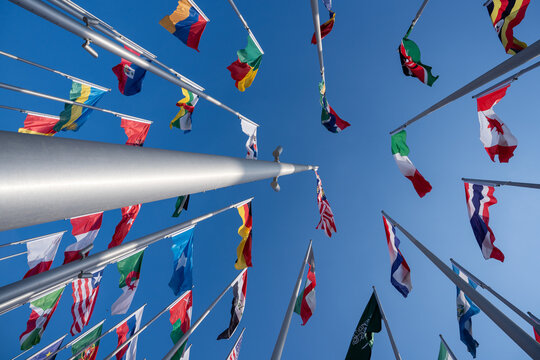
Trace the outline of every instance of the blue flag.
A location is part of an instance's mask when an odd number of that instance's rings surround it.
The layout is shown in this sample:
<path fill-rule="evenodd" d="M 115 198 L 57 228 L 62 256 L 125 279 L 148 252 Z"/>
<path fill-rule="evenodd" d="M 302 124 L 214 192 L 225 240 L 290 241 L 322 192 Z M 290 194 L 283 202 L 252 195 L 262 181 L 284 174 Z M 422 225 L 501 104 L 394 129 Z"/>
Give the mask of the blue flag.
<path fill-rule="evenodd" d="M 56 356 L 50 357 L 50 355 L 57 351 L 60 347 L 66 335 L 64 335 L 64 336 L 57 340 L 52 343 L 45 348 L 34 355 L 31 357 L 27 359 L 30 360 L 41 360 L 45 359 L 49 360 L 53 360 L 57 357 Z"/>
<path fill-rule="evenodd" d="M 459 326 L 460 338 L 462 342 L 466 345 L 468 350 L 475 359 L 476 357 L 476 349 L 480 344 L 472 337 L 472 324 L 471 317 L 479 313 L 480 311 L 478 307 L 467 297 L 463 291 L 457 288 L 457 314 Z M 454 272 L 460 276 L 464 280 L 468 282 L 474 289 L 478 286 L 456 267 L 452 265 Z"/>
<path fill-rule="evenodd" d="M 192 273 L 193 251 L 193 237 L 194 227 L 184 232 L 173 237 L 173 244 L 171 248 L 173 253 L 173 273 L 169 282 L 169 286 L 177 296 L 180 292 L 192 289 Z"/>

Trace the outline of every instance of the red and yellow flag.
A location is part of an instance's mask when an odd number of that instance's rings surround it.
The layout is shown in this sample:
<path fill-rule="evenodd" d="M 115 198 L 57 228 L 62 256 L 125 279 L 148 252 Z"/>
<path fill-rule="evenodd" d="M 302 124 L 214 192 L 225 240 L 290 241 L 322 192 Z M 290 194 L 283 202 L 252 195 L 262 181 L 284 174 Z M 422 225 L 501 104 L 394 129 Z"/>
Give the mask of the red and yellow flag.
<path fill-rule="evenodd" d="M 239 227 L 238 232 L 242 239 L 237 249 L 237 259 L 235 263 L 235 268 L 239 270 L 249 267 L 252 267 L 251 255 L 252 241 L 252 219 L 251 202 L 250 202 L 237 208 L 240 215 L 244 223 Z"/>

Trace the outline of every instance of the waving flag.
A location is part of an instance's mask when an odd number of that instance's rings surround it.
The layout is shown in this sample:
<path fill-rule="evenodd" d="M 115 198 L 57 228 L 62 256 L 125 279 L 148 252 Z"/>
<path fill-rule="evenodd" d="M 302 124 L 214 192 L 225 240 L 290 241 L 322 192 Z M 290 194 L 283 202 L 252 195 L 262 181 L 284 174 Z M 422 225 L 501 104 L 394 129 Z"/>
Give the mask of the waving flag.
<path fill-rule="evenodd" d="M 100 340 L 96 341 L 102 334 L 102 326 L 105 319 L 95 326 L 90 329 L 82 335 L 77 338 L 76 342 L 72 344 L 71 350 L 73 355 L 75 355 L 82 351 L 84 351 L 73 359 L 75 360 L 96 360 Z"/>
<path fill-rule="evenodd" d="M 257 132 L 257 126 L 250 122 L 241 119 L 241 126 L 242 130 L 248 137 L 248 139 L 245 146 L 246 146 L 247 152 L 246 159 L 258 159 Z"/>
<path fill-rule="evenodd" d="M 22 277 L 25 278 L 49 270 L 55 257 L 56 253 L 64 232 L 58 232 L 60 233 L 51 234 L 26 243 L 27 247 L 27 259 L 30 270 Z"/>
<path fill-rule="evenodd" d="M 194 228 L 192 228 L 172 237 L 173 244 L 171 247 L 173 254 L 173 273 L 169 282 L 169 286 L 173 291 L 176 296 L 181 292 L 191 290 L 193 286 L 192 274 L 193 260 L 193 240 Z"/>
<path fill-rule="evenodd" d="M 131 315 L 123 322 L 117 326 L 116 331 L 118 337 L 118 341 L 117 348 L 127 341 L 128 339 L 132 337 L 134 333 L 138 331 L 140 326 L 142 315 L 144 310 L 144 306 L 136 311 Z M 117 360 L 135 360 L 136 358 L 137 344 L 138 336 L 126 346 L 121 349 L 116 355 Z"/>
<path fill-rule="evenodd" d="M 323 2 L 325 6 L 327 9 L 327 10 L 331 11 L 332 7 L 332 0 L 323 0 Z"/>
<path fill-rule="evenodd" d="M 122 294 L 111 307 L 111 315 L 125 314 L 128 310 L 132 302 L 139 283 L 141 267 L 144 253 L 144 250 L 116 263 L 120 276 L 119 286 L 122 290 Z"/>
<path fill-rule="evenodd" d="M 529 312 L 529 316 L 537 326 L 539 329 L 540 327 L 540 319 L 537 318 L 530 313 Z M 540 343 L 540 332 L 537 332 L 536 327 L 533 327 L 533 331 L 535 336 L 536 341 Z"/>
<path fill-rule="evenodd" d="M 184 133 L 189 133 L 192 129 L 192 114 L 199 99 L 198 95 L 194 94 L 188 90 L 182 88 L 182 93 L 185 97 L 177 102 L 176 106 L 180 107 L 180 110 L 170 123 L 170 128 L 176 127 L 184 131 Z"/>
<path fill-rule="evenodd" d="M 408 38 L 409 35 L 412 29 L 412 24 L 405 36 L 402 40 L 398 49 L 401 64 L 404 75 L 415 77 L 428 86 L 432 86 L 439 76 L 433 76 L 431 72 L 431 67 L 421 63 L 421 56 L 419 48 L 416 43 Z"/>
<path fill-rule="evenodd" d="M 37 353 L 27 359 L 28 360 L 55 360 L 56 356 L 57 355 L 51 356 L 50 355 L 56 352 L 61 346 L 64 339 L 67 335 L 65 335 L 60 338 L 49 345 Z"/>
<path fill-rule="evenodd" d="M 331 209 L 322 186 L 322 182 L 316 170 L 315 172 L 317 183 L 317 201 L 320 214 L 321 217 L 316 229 L 322 229 L 326 233 L 328 237 L 332 237 L 332 232 L 337 232 L 333 213 Z"/>
<path fill-rule="evenodd" d="M 77 105 L 65 104 L 64 109 L 60 114 L 60 119 L 54 127 L 55 132 L 72 130 L 73 131 L 77 131 L 86 121 L 93 109 L 82 107 Z M 107 91 L 74 81 L 73 81 L 70 93 L 70 100 L 88 105 L 95 106 Z"/>
<path fill-rule="evenodd" d="M 242 219 L 243 223 L 238 230 L 238 234 L 243 238 L 237 248 L 237 258 L 234 265 L 237 270 L 240 270 L 248 267 L 252 267 L 251 249 L 252 249 L 252 205 L 251 200 L 250 202 L 242 205 L 237 208 L 238 212 Z"/>
<path fill-rule="evenodd" d="M 72 283 L 74 304 L 72 306 L 71 311 L 74 320 L 70 330 L 71 335 L 74 335 L 82 331 L 83 327 L 88 324 L 92 315 L 99 290 L 101 278 L 103 273 L 103 269 L 101 269 L 92 274 L 92 278 L 83 278 L 77 279 Z"/>
<path fill-rule="evenodd" d="M 241 321 L 245 306 L 247 285 L 247 269 L 244 269 L 233 286 L 233 296 L 231 312 L 231 317 L 229 327 L 218 336 L 217 340 L 224 339 L 229 339 L 234 333 L 240 321 Z"/>
<path fill-rule="evenodd" d="M 178 197 L 176 203 L 175 207 L 175 211 L 173 212 L 172 217 L 177 217 L 181 214 L 182 210 L 188 210 L 190 196 L 189 194 L 187 195 L 182 195 Z"/>
<path fill-rule="evenodd" d="M 333 28 L 335 21 L 335 13 L 331 11 L 329 11 L 329 20 L 324 23 L 321 26 L 320 24 L 321 40 L 329 34 Z M 316 44 L 317 42 L 316 38 L 316 34 L 314 33 L 312 37 L 311 44 Z"/>
<path fill-rule="evenodd" d="M 64 257 L 64 264 L 83 258 L 81 251 L 92 245 L 99 232 L 102 222 L 103 211 L 98 213 L 72 218 L 70 220 L 73 228 L 72 233 L 76 239 L 76 243 L 69 245 L 65 250 Z M 84 256 L 87 256 L 90 250 L 84 251 Z"/>
<path fill-rule="evenodd" d="M 478 118 L 480 125 L 480 139 L 492 161 L 495 162 L 495 155 L 498 155 L 499 163 L 507 163 L 513 155 L 514 151 L 517 147 L 518 142 L 509 129 L 501 120 L 493 110 L 493 108 L 505 95 L 510 84 L 483 96 L 477 99 Z"/>
<path fill-rule="evenodd" d="M 337 133 L 347 128 L 351 124 L 341 119 L 329 104 L 326 98 L 326 88 L 324 82 L 319 83 L 320 98 L 320 102 L 322 107 L 321 118 L 321 122 L 324 127 L 329 131 L 333 133 Z"/>
<path fill-rule="evenodd" d="M 457 287 L 457 297 L 456 301 L 457 307 L 457 316 L 459 325 L 460 339 L 467 347 L 468 353 L 469 351 L 474 359 L 476 356 L 476 349 L 479 345 L 472 335 L 472 317 L 480 312 L 479 308 L 468 298 L 462 290 Z M 472 287 L 475 288 L 478 286 L 455 266 L 452 264 L 453 271 L 457 274 Z"/>
<path fill-rule="evenodd" d="M 170 322 L 173 328 L 169 336 L 175 345 L 180 339 L 190 328 L 191 319 L 192 313 L 192 291 L 190 290 L 181 295 L 181 300 L 170 309 Z M 172 360 L 179 360 L 182 355 L 186 343 L 184 343 L 172 358 Z"/>
<path fill-rule="evenodd" d="M 109 249 L 116 246 L 120 245 L 123 241 L 132 227 L 135 220 L 141 208 L 141 204 L 140 204 L 130 206 L 121 208 L 122 218 L 118 224 L 115 229 L 112 240 L 108 246 Z"/>
<path fill-rule="evenodd" d="M 352 360 L 365 359 L 369 360 L 371 357 L 372 348 L 374 341 L 373 333 L 377 333 L 381 331 L 382 326 L 381 322 L 382 318 L 381 312 L 374 294 L 373 293 L 363 312 L 352 338 L 345 360 Z"/>
<path fill-rule="evenodd" d="M 410 269 L 399 249 L 400 241 L 396 236 L 394 227 L 383 215 L 383 220 L 390 257 L 391 265 L 391 283 L 405 298 L 411 290 L 412 286 L 410 275 Z"/>
<path fill-rule="evenodd" d="M 231 74 L 232 79 L 236 80 L 235 85 L 239 91 L 244 92 L 249 87 L 250 87 L 258 72 L 258 69 L 262 61 L 263 54 L 259 49 L 251 37 L 251 35 L 248 35 L 247 46 L 243 49 L 237 51 L 238 60 L 237 60 L 227 67 Z"/>
<path fill-rule="evenodd" d="M 294 311 L 301 316 L 303 323 L 302 325 L 305 325 L 315 310 L 316 306 L 316 296 L 315 289 L 316 285 L 315 268 L 314 256 L 313 252 L 313 248 L 311 248 L 307 263 L 308 263 L 309 267 L 305 286 L 301 294 L 298 295 L 295 306 Z"/>
<path fill-rule="evenodd" d="M 239 356 L 239 354 L 243 338 L 243 333 L 244 335 L 245 328 L 244 328 L 235 343 L 228 356 L 226 360 L 238 360 Z"/>
<path fill-rule="evenodd" d="M 28 113 L 25 119 L 23 128 L 19 128 L 18 132 L 21 133 L 33 134 L 38 135 L 52 136 L 57 133 L 54 129 L 55 125 L 60 121 L 60 117 L 54 116 L 46 116 L 42 114 L 39 115 L 35 114 Z"/>
<path fill-rule="evenodd" d="M 441 340 L 439 351 L 438 358 L 437 360 L 457 360 L 451 354 L 449 350 L 446 346 L 444 342 Z"/>
<path fill-rule="evenodd" d="M 492 230 L 489 226 L 489 207 L 497 203 L 494 193 L 494 187 L 468 183 L 464 183 L 468 211 L 471 225 L 477 242 L 481 249 L 483 255 L 486 260 L 492 258 L 496 259 L 502 262 L 504 261 L 504 254 L 498 248 L 494 246 L 495 237 Z"/>
<path fill-rule="evenodd" d="M 115 74 L 118 80 L 118 86 L 119 90 L 123 95 L 128 96 L 134 95 L 140 92 L 142 88 L 142 83 L 146 74 L 146 69 L 142 68 L 138 65 L 134 64 L 130 61 L 122 58 L 120 63 L 112 68 L 113 73 Z M 138 57 L 142 55 L 126 46 L 123 47 Z M 150 62 L 146 57 L 142 56 L 145 61 Z"/>
<path fill-rule="evenodd" d="M 124 128 L 126 135 L 128 139 L 125 145 L 138 146 L 142 147 L 148 133 L 151 123 L 138 120 L 129 119 L 121 118 L 121 127 Z"/>
<path fill-rule="evenodd" d="M 172 14 L 164 17 L 159 23 L 159 24 L 189 47 L 199 51 L 198 48 L 199 42 L 205 28 L 208 20 L 198 12 L 196 8 L 187 0 L 179 0 L 177 8 Z"/>
<path fill-rule="evenodd" d="M 488 13 L 499 38 L 507 53 L 513 55 L 527 47 L 527 44 L 516 39 L 513 35 L 513 29 L 523 20 L 526 11 L 529 4 L 530 0 L 492 0 L 487 3 L 487 6 Z"/>

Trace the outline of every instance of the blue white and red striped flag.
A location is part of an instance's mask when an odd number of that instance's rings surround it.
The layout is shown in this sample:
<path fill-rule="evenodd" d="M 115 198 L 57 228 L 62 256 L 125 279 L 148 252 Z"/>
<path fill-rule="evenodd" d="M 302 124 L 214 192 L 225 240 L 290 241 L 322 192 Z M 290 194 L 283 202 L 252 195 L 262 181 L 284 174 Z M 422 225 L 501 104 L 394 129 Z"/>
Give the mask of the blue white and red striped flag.
<path fill-rule="evenodd" d="M 245 329 L 243 329 L 240 335 L 234 345 L 232 349 L 227 358 L 227 360 L 236 360 L 239 358 L 239 354 L 241 346 L 242 340 L 243 340 L 243 336 Z"/>
<path fill-rule="evenodd" d="M 405 298 L 411 290 L 412 286 L 410 275 L 410 269 L 399 249 L 400 240 L 396 237 L 394 226 L 383 216 L 383 220 L 390 257 L 391 265 L 391 283 Z"/>
<path fill-rule="evenodd" d="M 315 229 L 323 229 L 329 238 L 332 236 L 332 232 L 338 232 L 335 225 L 334 216 L 324 192 L 322 186 L 322 182 L 316 170 L 315 172 L 317 180 L 317 199 L 319 210 L 321 218 Z"/>
<path fill-rule="evenodd" d="M 140 325 L 143 311 L 144 311 L 144 306 L 137 310 L 131 315 L 123 322 L 117 326 L 116 331 L 118 338 L 118 347 L 124 343 L 133 336 L 134 333 L 139 330 Z M 121 349 L 116 355 L 117 360 L 135 360 L 136 358 L 137 341 L 138 337 L 131 341 L 128 345 Z"/>
<path fill-rule="evenodd" d="M 98 270 L 94 273 L 92 278 L 81 278 L 76 280 L 72 283 L 74 304 L 72 306 L 71 310 L 74 321 L 71 327 L 70 333 L 74 335 L 82 331 L 82 330 L 89 322 L 91 318 L 97 297 L 103 272 L 103 268 Z"/>

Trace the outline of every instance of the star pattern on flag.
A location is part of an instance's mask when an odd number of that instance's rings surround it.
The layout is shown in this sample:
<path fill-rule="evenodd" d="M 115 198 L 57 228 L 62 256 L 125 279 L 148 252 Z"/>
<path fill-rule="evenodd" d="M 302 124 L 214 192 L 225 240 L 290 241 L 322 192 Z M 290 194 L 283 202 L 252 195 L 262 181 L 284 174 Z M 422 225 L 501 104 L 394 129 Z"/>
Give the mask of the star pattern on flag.
<path fill-rule="evenodd" d="M 185 252 L 185 250 L 181 255 L 181 256 L 178 261 L 177 265 L 176 270 L 178 270 L 184 267 L 187 263 L 187 258 Z"/>

